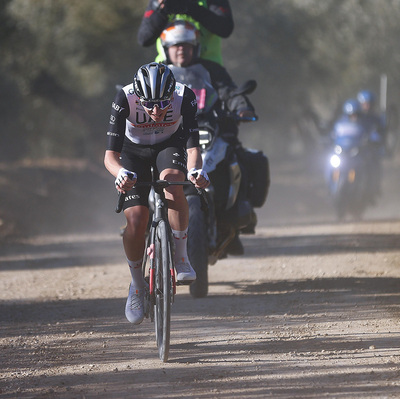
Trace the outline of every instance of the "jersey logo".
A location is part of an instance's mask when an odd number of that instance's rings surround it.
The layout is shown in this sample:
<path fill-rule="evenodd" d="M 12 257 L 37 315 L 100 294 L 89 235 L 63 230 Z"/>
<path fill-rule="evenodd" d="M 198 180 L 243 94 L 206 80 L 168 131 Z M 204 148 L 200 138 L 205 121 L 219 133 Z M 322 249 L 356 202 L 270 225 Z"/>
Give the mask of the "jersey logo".
<path fill-rule="evenodd" d="M 116 110 L 118 112 L 120 112 L 124 110 L 124 108 L 117 104 L 116 105 L 114 101 L 112 104 L 112 108 Z"/>

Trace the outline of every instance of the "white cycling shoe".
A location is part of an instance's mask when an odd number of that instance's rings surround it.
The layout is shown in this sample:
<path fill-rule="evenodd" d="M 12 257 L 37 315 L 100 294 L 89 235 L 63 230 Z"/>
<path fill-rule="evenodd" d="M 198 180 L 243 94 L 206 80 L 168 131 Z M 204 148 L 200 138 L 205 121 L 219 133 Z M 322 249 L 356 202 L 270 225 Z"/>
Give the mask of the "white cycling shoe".
<path fill-rule="evenodd" d="M 128 321 L 135 325 L 139 324 L 143 321 L 144 317 L 144 301 L 145 287 L 138 289 L 132 286 L 132 283 L 129 288 L 129 293 L 126 304 L 125 310 L 125 314 Z"/>
<path fill-rule="evenodd" d="M 196 273 L 194 269 L 192 267 L 189 262 L 183 262 L 175 264 L 175 268 L 177 273 L 177 282 L 180 283 L 189 284 L 194 281 L 196 280 Z"/>

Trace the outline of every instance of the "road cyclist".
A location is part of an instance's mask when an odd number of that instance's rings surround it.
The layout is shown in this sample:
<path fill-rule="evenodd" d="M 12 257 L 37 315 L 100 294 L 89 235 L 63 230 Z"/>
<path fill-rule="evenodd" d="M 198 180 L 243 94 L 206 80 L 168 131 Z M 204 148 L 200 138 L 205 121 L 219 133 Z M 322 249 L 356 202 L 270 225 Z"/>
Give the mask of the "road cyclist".
<path fill-rule="evenodd" d="M 152 169 L 157 170 L 160 179 L 175 182 L 184 181 L 186 177 L 198 188 L 206 188 L 209 184 L 209 179 L 202 167 L 202 160 L 199 145 L 198 125 L 195 118 L 197 107 L 195 94 L 186 86 L 177 82 L 171 70 L 164 64 L 150 63 L 141 66 L 134 77 L 133 82 L 123 87 L 117 94 L 112 106 L 107 136 L 108 141 L 104 159 L 105 168 L 115 177 L 115 186 L 118 191 L 125 194 L 123 209 L 127 225 L 123 235 L 123 244 L 132 279 L 125 309 L 126 319 L 136 325 L 144 320 L 144 296 L 146 285 L 142 272 L 142 262 L 145 246 L 145 236 L 149 218 L 149 206 L 148 199 L 150 186 L 135 187 L 136 182 L 152 181 Z M 188 205 L 181 185 L 172 185 L 165 188 L 165 195 L 168 205 L 168 217 L 175 243 L 175 268 L 178 282 L 189 283 L 195 280 L 196 274 L 189 261 L 187 253 Z"/>

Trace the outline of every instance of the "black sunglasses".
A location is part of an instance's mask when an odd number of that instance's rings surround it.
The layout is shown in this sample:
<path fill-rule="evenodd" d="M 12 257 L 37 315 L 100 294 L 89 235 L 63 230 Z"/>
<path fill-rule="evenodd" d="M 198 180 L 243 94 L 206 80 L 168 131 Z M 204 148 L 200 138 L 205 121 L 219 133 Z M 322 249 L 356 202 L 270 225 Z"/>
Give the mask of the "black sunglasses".
<path fill-rule="evenodd" d="M 141 105 L 145 108 L 149 110 L 152 110 L 156 105 L 161 109 L 159 110 L 163 110 L 165 109 L 170 105 L 171 101 L 169 98 L 168 100 L 154 101 L 152 101 L 140 100 Z"/>

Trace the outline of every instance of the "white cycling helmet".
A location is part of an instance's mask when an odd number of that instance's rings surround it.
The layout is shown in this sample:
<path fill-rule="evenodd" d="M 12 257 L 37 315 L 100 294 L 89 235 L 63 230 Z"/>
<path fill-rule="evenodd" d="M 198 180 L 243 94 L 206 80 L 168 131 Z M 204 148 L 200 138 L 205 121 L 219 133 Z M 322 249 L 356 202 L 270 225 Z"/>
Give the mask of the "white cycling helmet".
<path fill-rule="evenodd" d="M 182 20 L 177 20 L 172 23 L 162 32 L 160 36 L 161 42 L 164 52 L 164 59 L 169 62 L 170 62 L 168 55 L 168 48 L 175 45 L 185 43 L 190 44 L 194 46 L 193 54 L 196 59 L 200 54 L 199 31 L 192 23 Z"/>
<path fill-rule="evenodd" d="M 194 25 L 186 21 L 182 20 L 179 20 L 172 23 L 162 32 L 160 36 L 163 47 L 168 48 L 174 45 L 184 43 L 192 44 L 193 46 L 197 46 L 199 43 L 198 39 L 199 33 Z"/>

